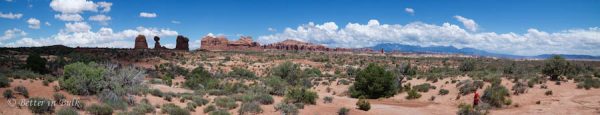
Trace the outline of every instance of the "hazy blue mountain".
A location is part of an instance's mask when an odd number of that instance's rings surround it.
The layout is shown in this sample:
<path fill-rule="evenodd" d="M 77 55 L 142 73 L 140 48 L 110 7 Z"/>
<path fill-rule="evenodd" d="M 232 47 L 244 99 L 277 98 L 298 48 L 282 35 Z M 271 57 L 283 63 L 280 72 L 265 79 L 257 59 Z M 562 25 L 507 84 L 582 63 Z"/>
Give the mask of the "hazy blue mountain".
<path fill-rule="evenodd" d="M 396 51 L 404 52 L 419 53 L 429 53 L 452 54 L 456 54 L 473 55 L 477 56 L 496 57 L 500 58 L 521 59 L 545 59 L 557 54 L 554 54 L 546 54 L 534 56 L 525 56 L 513 55 L 507 54 L 493 53 L 486 51 L 473 48 L 458 48 L 451 46 L 435 46 L 425 47 L 410 45 L 397 44 L 389 43 L 382 43 L 384 44 L 379 44 L 370 48 L 374 50 L 378 50 L 382 49 L 387 52 Z M 600 56 L 582 55 L 560 54 L 558 54 L 562 56 L 567 59 L 584 60 L 600 60 Z"/>

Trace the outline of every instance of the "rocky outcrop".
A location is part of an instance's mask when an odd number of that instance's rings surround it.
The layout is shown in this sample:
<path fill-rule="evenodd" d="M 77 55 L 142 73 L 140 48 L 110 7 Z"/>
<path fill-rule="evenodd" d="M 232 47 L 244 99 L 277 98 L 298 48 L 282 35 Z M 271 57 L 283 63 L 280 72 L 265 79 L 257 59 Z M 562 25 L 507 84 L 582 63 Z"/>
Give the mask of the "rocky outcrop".
<path fill-rule="evenodd" d="M 178 35 L 176 39 L 176 48 L 174 49 L 179 50 L 189 50 L 189 46 L 188 44 L 189 40 L 188 38 L 181 35 Z"/>
<path fill-rule="evenodd" d="M 155 36 L 154 39 L 155 42 L 154 49 L 160 50 L 161 49 L 167 49 L 167 48 L 161 45 L 160 44 L 159 40 L 160 42 L 160 38 L 157 36 Z"/>
<path fill-rule="evenodd" d="M 135 40 L 134 50 L 135 49 L 148 49 L 148 45 L 146 41 L 146 39 L 144 35 L 138 35 Z"/>
<path fill-rule="evenodd" d="M 253 42 L 252 38 L 248 36 L 241 36 L 239 40 L 233 41 L 230 42 L 228 39 L 223 36 L 216 37 L 212 36 L 205 36 L 201 41 L 201 50 L 217 51 L 236 50 L 261 50 L 260 44 L 256 42 Z"/>

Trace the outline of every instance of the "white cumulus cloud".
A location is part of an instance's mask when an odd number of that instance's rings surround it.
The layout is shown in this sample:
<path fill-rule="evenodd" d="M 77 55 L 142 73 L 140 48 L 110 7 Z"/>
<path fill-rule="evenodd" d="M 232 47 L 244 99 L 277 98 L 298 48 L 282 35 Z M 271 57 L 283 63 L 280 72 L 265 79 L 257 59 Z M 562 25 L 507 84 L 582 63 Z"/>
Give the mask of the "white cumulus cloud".
<path fill-rule="evenodd" d="M 35 38 L 22 38 L 10 43 L 2 44 L 6 47 L 23 47 L 40 46 L 44 46 L 60 44 L 72 47 L 78 47 L 76 46 L 87 47 L 103 47 L 126 48 L 132 48 L 134 44 L 134 40 L 136 36 L 140 34 L 147 36 L 158 36 L 162 37 L 175 36 L 179 34 L 176 31 L 168 29 L 149 28 L 143 27 L 138 27 L 134 29 L 128 29 L 117 32 L 115 32 L 110 28 L 106 28 L 102 27 L 97 31 L 62 31 L 50 37 L 34 39 Z M 76 26 L 76 23 L 72 23 L 72 26 Z"/>
<path fill-rule="evenodd" d="M 408 14 L 414 15 L 415 11 L 413 8 L 405 8 L 405 12 L 410 13 Z"/>
<path fill-rule="evenodd" d="M 40 20 L 39 20 L 35 18 L 30 18 L 26 21 L 29 25 L 27 26 L 32 29 L 40 29 Z"/>
<path fill-rule="evenodd" d="M 54 17 L 60 20 L 65 21 L 80 21 L 84 20 L 82 16 L 79 14 L 57 14 L 55 15 L 54 16 Z"/>
<path fill-rule="evenodd" d="M 307 24 L 301 25 L 295 28 L 287 28 L 280 33 L 273 34 L 269 35 L 259 36 L 257 41 L 263 44 L 278 42 L 288 39 L 292 39 L 326 45 L 332 47 L 338 47 L 355 48 L 368 47 L 383 43 L 393 43 L 409 45 L 428 46 L 453 46 L 459 48 L 475 48 L 498 53 L 503 53 L 521 55 L 556 54 L 583 54 L 600 55 L 600 38 L 600 27 L 593 27 L 585 29 L 572 29 L 555 32 L 546 32 L 536 29 L 529 29 L 525 34 L 508 33 L 480 32 L 468 31 L 457 25 L 446 23 L 439 25 L 417 22 L 409 23 L 405 25 L 397 24 L 381 24 L 376 20 L 370 20 L 367 24 L 353 23 L 349 23 L 342 27 L 338 27 L 334 22 L 328 22 L 321 24 L 315 24 L 311 22 Z"/>
<path fill-rule="evenodd" d="M 470 19 L 457 15 L 453 17 L 455 18 L 459 21 L 468 29 L 472 31 L 477 31 L 478 29 L 478 25 L 474 20 Z"/>
<path fill-rule="evenodd" d="M 27 33 L 19 29 L 15 28 L 11 29 L 9 29 L 4 32 L 4 35 L 0 36 L 0 42 L 2 42 L 2 41 L 11 39 L 19 37 L 26 36 L 27 34 Z"/>
<path fill-rule="evenodd" d="M 109 2 L 98 2 L 97 4 L 100 8 L 104 8 L 100 11 L 103 12 L 110 12 L 111 11 L 111 7 L 113 4 Z"/>
<path fill-rule="evenodd" d="M 5 13 L 0 12 L 0 18 L 13 19 L 19 19 L 24 15 L 20 13 L 14 13 L 10 12 L 5 14 Z"/>
<path fill-rule="evenodd" d="M 52 2 L 50 2 L 50 7 L 55 11 L 56 11 L 67 14 L 81 13 L 85 11 L 97 11 L 97 7 L 99 6 L 92 1 L 84 0 L 52 0 Z"/>
<path fill-rule="evenodd" d="M 146 18 L 153 18 L 157 17 L 157 14 L 155 13 L 142 12 L 138 15 L 141 17 Z"/>
<path fill-rule="evenodd" d="M 98 23 L 105 25 L 109 24 L 106 22 L 111 20 L 111 17 L 109 16 L 104 15 L 100 14 L 98 15 L 91 16 L 90 15 L 89 20 L 100 22 Z"/>
<path fill-rule="evenodd" d="M 65 26 L 65 31 L 70 32 L 89 32 L 91 30 L 91 26 L 85 22 L 75 22 L 73 23 L 66 23 Z"/>

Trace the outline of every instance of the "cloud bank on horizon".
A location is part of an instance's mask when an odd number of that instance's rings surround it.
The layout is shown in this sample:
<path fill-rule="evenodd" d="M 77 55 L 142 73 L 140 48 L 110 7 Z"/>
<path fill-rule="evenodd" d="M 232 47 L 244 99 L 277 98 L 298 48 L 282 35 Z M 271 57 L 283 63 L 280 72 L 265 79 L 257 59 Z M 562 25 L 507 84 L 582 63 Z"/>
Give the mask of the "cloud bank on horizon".
<path fill-rule="evenodd" d="M 295 29 L 291 28 L 286 28 L 283 32 L 259 37 L 257 40 L 263 43 L 272 43 L 288 39 L 292 39 L 321 44 L 332 47 L 338 47 L 355 48 L 368 47 L 383 43 L 393 43 L 409 45 L 426 46 L 453 46 L 459 48 L 475 48 L 494 52 L 521 55 L 544 54 L 600 54 L 600 27 L 593 27 L 585 29 L 572 29 L 554 33 L 549 33 L 534 28 L 528 29 L 525 34 L 486 32 L 475 32 L 478 28 L 477 24 L 471 19 L 460 16 L 454 16 L 458 21 L 462 23 L 466 30 L 457 25 L 446 23 L 439 25 L 416 22 L 403 25 L 399 24 L 381 24 L 377 19 L 369 20 L 367 24 L 353 23 L 349 23 L 341 28 L 334 22 L 328 22 L 321 24 L 315 24 L 312 22 L 299 26 Z"/>
<path fill-rule="evenodd" d="M 565 29 L 558 31 L 549 32 L 533 27 L 523 32 L 502 32 L 484 31 L 485 24 L 480 25 L 478 20 L 467 15 L 453 14 L 444 19 L 439 19 L 446 23 L 437 24 L 424 22 L 417 20 L 399 23 L 395 22 L 389 23 L 382 23 L 383 19 L 374 18 L 365 23 L 350 22 L 345 24 L 334 21 L 325 22 L 320 24 L 310 22 L 294 27 L 274 27 L 270 25 L 262 25 L 267 28 L 253 28 L 257 30 L 262 30 L 269 33 L 258 34 L 256 41 L 266 44 L 292 39 L 326 45 L 332 47 L 359 48 L 372 46 L 383 43 L 392 43 L 422 46 L 453 46 L 459 48 L 469 47 L 499 53 L 522 55 L 557 54 L 573 54 L 600 55 L 600 32 L 600 27 L 592 25 L 586 28 Z M 129 17 L 111 17 L 118 8 L 112 8 L 116 5 L 123 5 L 104 1 L 78 0 L 53 0 L 44 4 L 51 10 L 50 18 L 44 18 L 34 14 L 29 14 L 17 11 L 6 11 L 0 8 L 0 20 L 22 20 L 24 27 L 12 27 L 4 28 L 4 34 L 0 33 L 0 47 L 18 47 L 43 46 L 60 44 L 73 47 L 108 47 L 129 48 L 133 47 L 135 36 L 141 34 L 151 38 L 150 36 L 173 37 L 182 33 L 173 29 L 139 25 L 126 28 L 113 29 L 111 22 L 119 20 L 153 20 L 166 20 L 172 26 L 181 27 L 195 22 L 179 18 L 171 18 L 168 13 L 161 13 L 161 9 L 143 9 L 132 11 Z M 423 11 L 416 7 L 403 7 L 397 11 L 398 15 L 405 15 L 413 17 L 432 12 Z M 52 28 L 50 26 L 59 26 L 58 32 L 42 37 L 31 37 L 31 34 Z M 200 47 L 200 37 L 191 36 L 190 45 L 192 49 Z M 174 47 L 174 43 L 160 41 L 167 47 Z M 54 20 L 62 22 L 50 24 L 49 20 Z M 184 28 L 184 31 L 192 31 L 196 28 Z M 243 35 L 238 33 L 227 33 L 227 35 Z M 193 31 L 197 33 L 211 33 L 212 31 L 201 32 Z M 308 22 L 313 19 L 304 19 Z"/>

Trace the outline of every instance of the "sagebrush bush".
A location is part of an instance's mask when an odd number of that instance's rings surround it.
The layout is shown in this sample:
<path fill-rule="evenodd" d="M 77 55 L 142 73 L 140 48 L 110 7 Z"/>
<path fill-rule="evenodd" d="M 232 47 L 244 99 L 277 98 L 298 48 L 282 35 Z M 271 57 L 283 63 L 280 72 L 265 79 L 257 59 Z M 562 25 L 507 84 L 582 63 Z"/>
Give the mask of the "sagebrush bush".
<path fill-rule="evenodd" d="M 237 78 L 250 79 L 255 79 L 256 77 L 255 73 L 249 70 L 242 68 L 238 67 L 234 67 L 228 74 L 229 77 Z"/>
<path fill-rule="evenodd" d="M 155 109 L 154 108 L 150 103 L 146 102 L 139 102 L 141 103 L 137 105 L 133 108 L 132 109 L 132 114 L 139 115 L 148 114 L 146 113 L 151 113 L 155 112 Z"/>
<path fill-rule="evenodd" d="M 86 108 L 86 112 L 87 110 L 90 114 L 95 115 L 112 115 L 113 111 L 113 110 L 110 106 L 106 105 L 92 104 L 90 107 Z"/>
<path fill-rule="evenodd" d="M 333 97 L 329 96 L 325 96 L 323 99 L 323 103 L 332 103 L 333 101 Z"/>
<path fill-rule="evenodd" d="M 262 79 L 262 83 L 263 83 L 267 86 L 267 90 L 270 94 L 275 95 L 281 96 L 285 95 L 286 90 L 288 85 L 288 83 L 279 77 L 273 76 Z"/>
<path fill-rule="evenodd" d="M 298 109 L 295 105 L 291 104 L 283 103 L 279 103 L 274 106 L 274 107 L 276 111 L 281 111 L 281 114 L 288 115 L 298 115 Z"/>
<path fill-rule="evenodd" d="M 420 92 L 427 92 L 434 87 L 435 87 L 428 83 L 424 83 L 422 84 L 413 86 L 413 88 L 411 89 L 419 91 Z"/>
<path fill-rule="evenodd" d="M 252 114 L 250 115 L 255 114 L 259 114 L 263 112 L 263 111 L 260 106 L 259 103 L 255 102 L 243 102 L 241 106 L 239 110 L 238 109 L 238 114 L 241 115 Z"/>
<path fill-rule="evenodd" d="M 233 99 L 229 97 L 218 97 L 214 99 L 215 104 L 219 107 L 222 108 L 230 110 L 230 109 L 234 109 L 238 106 L 234 99 Z"/>
<path fill-rule="evenodd" d="M 371 106 L 370 108 L 370 104 L 367 99 L 363 98 L 360 98 L 357 102 L 356 104 L 360 110 L 362 110 L 366 111 L 370 110 Z"/>
<path fill-rule="evenodd" d="M 511 90 L 513 90 L 513 94 L 517 95 L 525 93 L 528 87 L 525 83 L 521 82 L 519 82 L 515 83 L 512 87 Z"/>
<path fill-rule="evenodd" d="M 56 115 L 79 115 L 75 109 L 68 107 L 64 107 L 62 108 L 58 111 L 57 111 Z"/>
<path fill-rule="evenodd" d="M 477 80 L 476 81 L 470 80 L 464 80 L 462 81 L 461 81 L 456 85 L 459 89 L 459 94 L 463 95 L 467 95 L 468 94 L 473 93 L 478 89 L 482 88 L 484 84 L 483 81 Z"/>
<path fill-rule="evenodd" d="M 316 100 L 318 97 L 317 93 L 303 88 L 301 88 L 295 87 L 297 88 L 292 88 L 286 93 L 285 98 L 285 102 L 297 103 L 301 103 L 316 104 Z"/>
<path fill-rule="evenodd" d="M 474 109 L 472 106 L 473 105 L 461 103 L 458 107 L 459 107 L 459 112 L 458 110 L 457 115 L 482 115 L 484 114 L 480 112 L 475 110 Z"/>
<path fill-rule="evenodd" d="M 62 94 L 60 93 L 54 93 L 53 96 L 55 102 L 59 103 L 67 98 Z"/>
<path fill-rule="evenodd" d="M 417 99 L 421 97 L 421 94 L 420 94 L 415 90 L 414 89 L 407 92 L 408 95 L 404 98 L 411 100 L 409 99 Z"/>
<path fill-rule="evenodd" d="M 447 95 L 449 92 L 449 90 L 445 89 L 440 89 L 438 93 L 438 95 Z"/>
<path fill-rule="evenodd" d="M 23 86 L 18 86 L 14 88 L 14 92 L 15 91 L 19 93 L 26 98 L 29 98 L 29 94 L 27 88 Z"/>
<path fill-rule="evenodd" d="M 202 106 L 207 104 L 209 101 L 205 99 L 200 96 L 193 96 L 192 98 L 192 102 L 196 103 L 198 106 Z"/>
<path fill-rule="evenodd" d="M 231 115 L 227 110 L 223 109 L 218 109 L 218 110 L 210 112 L 209 115 Z"/>
<path fill-rule="evenodd" d="M 492 84 L 492 85 L 488 87 L 484 90 L 484 94 L 481 97 L 481 101 L 489 104 L 495 107 L 502 107 L 502 105 L 506 103 L 507 98 L 504 97 L 509 96 L 509 91 L 503 86 L 499 84 Z"/>
<path fill-rule="evenodd" d="M 577 83 L 577 88 L 583 88 L 587 89 L 596 88 L 600 88 L 600 79 L 591 77 L 592 76 L 587 76 L 583 79 L 584 80 Z"/>
<path fill-rule="evenodd" d="M 203 109 L 203 112 L 206 113 L 211 112 L 217 109 L 216 108 L 214 105 L 208 105 L 207 107 Z"/>
<path fill-rule="evenodd" d="M 337 113 L 339 115 L 349 115 L 349 111 L 351 110 L 345 107 L 343 107 L 339 109 Z"/>
<path fill-rule="evenodd" d="M 15 97 L 12 90 L 8 89 L 3 92 L 3 97 L 6 99 L 10 99 Z"/>
<path fill-rule="evenodd" d="M 188 102 L 185 108 L 186 109 L 190 111 L 195 111 L 195 109 L 198 105 L 196 103 L 192 102 Z"/>
<path fill-rule="evenodd" d="M 364 96 L 367 98 L 373 99 L 381 97 L 389 97 L 395 95 L 397 91 L 399 84 L 396 80 L 395 75 L 391 72 L 386 70 L 382 67 L 375 64 L 369 64 L 365 69 L 358 71 L 356 76 L 356 80 L 352 86 L 349 89 L 350 96 L 354 98 Z"/>
<path fill-rule="evenodd" d="M 172 103 L 166 103 L 168 104 L 163 104 L 161 108 L 161 112 L 166 114 L 173 115 L 190 115 L 189 111 L 186 110 L 181 108 L 178 106 Z"/>
<path fill-rule="evenodd" d="M 257 98 L 256 100 L 260 103 L 264 105 L 269 105 L 274 103 L 274 100 L 272 96 L 267 94 L 261 94 L 256 97 Z"/>
<path fill-rule="evenodd" d="M 52 100 L 44 98 L 38 97 L 34 97 L 29 99 L 29 102 L 33 102 L 33 105 L 29 105 L 28 108 L 32 113 L 39 114 L 44 114 L 53 113 L 54 111 L 54 106 L 55 106 L 52 101 Z"/>
<path fill-rule="evenodd" d="M 151 89 L 150 92 L 151 95 L 159 97 L 163 97 L 163 92 L 157 89 Z"/>

